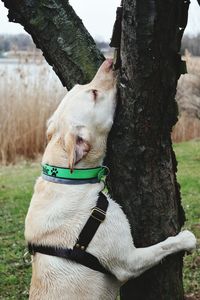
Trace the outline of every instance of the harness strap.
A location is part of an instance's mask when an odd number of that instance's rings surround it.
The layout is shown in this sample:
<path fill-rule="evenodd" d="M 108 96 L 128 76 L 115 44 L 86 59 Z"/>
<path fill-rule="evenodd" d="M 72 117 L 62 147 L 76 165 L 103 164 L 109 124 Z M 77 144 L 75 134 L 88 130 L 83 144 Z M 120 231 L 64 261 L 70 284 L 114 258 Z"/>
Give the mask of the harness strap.
<path fill-rule="evenodd" d="M 30 254 L 33 255 L 37 252 L 47 255 L 54 256 L 62 258 L 71 260 L 75 262 L 83 265 L 89 268 L 102 273 L 107 274 L 114 276 L 113 274 L 104 268 L 96 257 L 89 253 L 76 248 L 74 249 L 61 248 L 57 248 L 52 246 L 36 245 L 32 244 L 28 244 L 28 249 Z"/>
<path fill-rule="evenodd" d="M 74 247 L 76 248 L 80 248 L 82 250 L 86 250 L 86 249 L 94 236 L 97 230 L 101 223 L 105 220 L 107 208 L 108 208 L 108 201 L 105 195 L 101 192 L 100 192 L 96 206 L 93 208 L 92 213 L 86 223 L 82 230 L 76 243 Z"/>
<path fill-rule="evenodd" d="M 101 191 L 98 198 L 97 204 L 93 209 L 91 214 L 85 225 L 82 230 L 76 243 L 73 249 L 63 248 L 51 246 L 37 245 L 29 243 L 28 246 L 29 253 L 33 255 L 37 252 L 48 255 L 53 256 L 59 257 L 71 260 L 97 271 L 114 276 L 111 272 L 107 270 L 102 266 L 97 257 L 85 251 L 92 239 L 101 223 L 105 220 L 107 208 L 109 203 L 105 195 Z"/>

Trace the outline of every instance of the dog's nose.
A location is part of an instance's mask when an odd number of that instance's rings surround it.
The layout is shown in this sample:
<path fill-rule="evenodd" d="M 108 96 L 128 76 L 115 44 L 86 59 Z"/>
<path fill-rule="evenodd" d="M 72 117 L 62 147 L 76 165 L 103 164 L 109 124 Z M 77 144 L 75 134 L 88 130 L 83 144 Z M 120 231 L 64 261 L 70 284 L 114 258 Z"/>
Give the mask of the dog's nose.
<path fill-rule="evenodd" d="M 113 59 L 109 58 L 107 60 L 106 58 L 106 62 L 110 68 L 111 66 L 112 68 L 113 63 Z"/>
<path fill-rule="evenodd" d="M 113 64 L 113 59 L 109 58 L 107 59 L 103 62 L 103 63 L 101 67 L 103 71 L 109 72 L 112 68 Z"/>
<path fill-rule="evenodd" d="M 113 64 L 113 59 L 109 58 L 105 60 L 100 67 L 95 76 L 91 82 L 91 83 L 94 87 L 91 89 L 96 89 L 100 88 L 103 90 L 107 90 L 113 88 L 115 83 L 115 73 L 112 68 Z"/>

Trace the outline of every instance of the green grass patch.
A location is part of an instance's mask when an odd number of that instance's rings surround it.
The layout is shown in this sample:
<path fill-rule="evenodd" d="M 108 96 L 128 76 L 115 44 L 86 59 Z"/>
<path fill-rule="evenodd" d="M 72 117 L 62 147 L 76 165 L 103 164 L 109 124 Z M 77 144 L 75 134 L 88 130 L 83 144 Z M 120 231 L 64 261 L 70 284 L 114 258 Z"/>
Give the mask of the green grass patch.
<path fill-rule="evenodd" d="M 200 242 L 200 141 L 191 141 L 174 145 L 174 150 L 175 150 L 178 162 L 178 175 L 177 173 L 178 180 L 181 185 L 182 203 L 185 211 L 186 217 L 186 221 L 184 227 L 192 231 L 196 236 L 198 240 L 198 249 L 191 255 L 185 256 L 184 261 L 184 285 L 186 293 L 192 293 L 200 295 L 200 250 L 199 246 Z"/>
<path fill-rule="evenodd" d="M 0 273 L 1 273 L 0 288 L 1 292 L 0 299 L 5 300 L 15 299 L 16 300 L 23 300 L 28 299 L 28 293 L 31 275 L 31 267 L 24 264 L 23 259 L 23 255 L 25 250 L 24 231 L 24 221 L 31 197 L 35 180 L 40 173 L 40 167 L 39 163 L 32 163 L 24 162 L 13 166 L 1 167 L 0 176 L 0 206 L 1 252 Z M 182 197 L 183 204 L 186 214 L 187 222 L 186 220 L 185 227 L 192 230 L 196 235 L 200 242 L 200 206 L 199 202 L 200 188 L 200 142 L 189 142 L 174 145 L 174 149 L 176 153 L 178 161 L 178 180 L 181 185 Z M 200 254 L 199 250 L 190 255 L 185 257 L 184 276 L 184 284 L 186 293 L 200 293 Z"/>
<path fill-rule="evenodd" d="M 1 292 L 0 299 L 4 300 L 17 299 L 21 300 L 28 299 L 28 293 L 31 275 L 31 267 L 24 264 L 23 259 L 23 255 L 26 248 L 24 238 L 24 221 L 31 197 L 35 180 L 35 178 L 40 174 L 40 167 L 38 163 L 22 163 L 15 166 L 1 167 L 0 176 L 0 225 L 1 235 L 0 240 L 1 248 L 1 252 L 0 275 L 1 273 L 0 288 Z"/>

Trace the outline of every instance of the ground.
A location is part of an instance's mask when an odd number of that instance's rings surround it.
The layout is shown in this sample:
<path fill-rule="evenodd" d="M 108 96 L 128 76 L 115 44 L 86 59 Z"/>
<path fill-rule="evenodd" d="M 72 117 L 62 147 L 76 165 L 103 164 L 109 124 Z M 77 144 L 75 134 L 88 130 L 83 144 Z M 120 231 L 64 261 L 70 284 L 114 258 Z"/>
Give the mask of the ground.
<path fill-rule="evenodd" d="M 0 176 L 0 218 L 1 240 L 0 239 L 2 259 L 0 263 L 0 274 L 1 272 L 0 288 L 1 292 L 0 299 L 5 300 L 24 300 L 28 298 L 28 293 L 30 278 L 31 268 L 23 262 L 23 254 L 26 249 L 23 233 L 24 231 L 24 220 L 33 189 L 35 179 L 40 173 L 40 166 L 38 162 L 21 162 L 13 166 L 1 167 Z M 187 220 L 185 224 L 185 228 L 191 229 L 196 235 L 200 243 L 200 209 L 199 205 L 200 185 L 200 142 L 195 141 L 173 145 L 179 162 L 178 171 L 178 180 L 182 187 L 182 198 L 183 204 L 186 214 Z M 191 255 L 185 256 L 184 277 L 184 282 L 185 290 L 187 295 L 185 299 L 190 300 L 200 300 L 200 249 L 199 249 Z"/>

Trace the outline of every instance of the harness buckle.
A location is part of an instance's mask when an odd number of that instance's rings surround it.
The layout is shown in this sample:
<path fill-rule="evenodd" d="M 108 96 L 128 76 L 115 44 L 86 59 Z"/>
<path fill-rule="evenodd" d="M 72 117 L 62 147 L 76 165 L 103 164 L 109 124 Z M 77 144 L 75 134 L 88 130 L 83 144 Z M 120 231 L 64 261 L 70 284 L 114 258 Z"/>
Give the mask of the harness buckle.
<path fill-rule="evenodd" d="M 94 207 L 92 210 L 92 212 L 91 217 L 92 217 L 102 223 L 105 219 L 106 215 L 105 211 L 102 210 L 98 207 Z"/>

